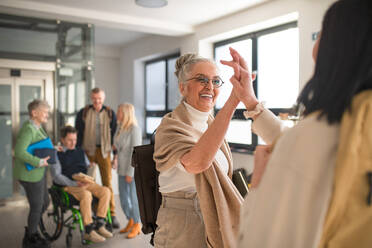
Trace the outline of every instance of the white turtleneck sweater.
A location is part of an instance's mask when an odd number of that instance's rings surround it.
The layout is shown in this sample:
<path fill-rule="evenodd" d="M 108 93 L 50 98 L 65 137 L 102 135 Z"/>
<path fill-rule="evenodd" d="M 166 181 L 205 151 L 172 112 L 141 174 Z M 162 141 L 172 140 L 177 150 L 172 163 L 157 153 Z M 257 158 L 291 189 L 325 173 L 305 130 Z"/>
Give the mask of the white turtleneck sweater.
<path fill-rule="evenodd" d="M 194 175 L 186 171 L 182 164 L 178 161 L 176 165 L 165 171 L 160 172 L 159 179 L 159 191 L 163 193 L 168 193 L 178 191 L 191 192 L 195 192 L 196 188 L 194 179 Z M 207 130 L 208 126 L 207 122 L 208 118 L 209 112 L 203 112 L 199 111 L 185 102 L 184 103 L 189 114 L 189 117 L 193 127 L 203 133 Z M 216 153 L 215 158 L 222 171 L 227 174 L 228 172 L 228 163 L 227 159 L 220 148 Z"/>

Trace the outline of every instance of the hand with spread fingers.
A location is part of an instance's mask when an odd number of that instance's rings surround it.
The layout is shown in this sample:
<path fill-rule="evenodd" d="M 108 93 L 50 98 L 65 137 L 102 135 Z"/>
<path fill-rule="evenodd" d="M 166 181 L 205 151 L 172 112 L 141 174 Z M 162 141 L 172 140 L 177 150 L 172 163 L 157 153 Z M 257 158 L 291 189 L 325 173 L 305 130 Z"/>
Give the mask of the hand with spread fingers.
<path fill-rule="evenodd" d="M 230 53 L 232 57 L 231 61 L 220 60 L 222 64 L 229 66 L 234 69 L 234 75 L 230 79 L 231 84 L 232 82 L 233 87 L 233 91 L 235 95 L 239 100 L 243 102 L 248 111 L 254 109 L 258 102 L 257 98 L 254 92 L 253 86 L 253 82 L 256 77 L 256 73 L 250 73 L 248 66 L 244 59 L 237 51 L 230 47 Z"/>

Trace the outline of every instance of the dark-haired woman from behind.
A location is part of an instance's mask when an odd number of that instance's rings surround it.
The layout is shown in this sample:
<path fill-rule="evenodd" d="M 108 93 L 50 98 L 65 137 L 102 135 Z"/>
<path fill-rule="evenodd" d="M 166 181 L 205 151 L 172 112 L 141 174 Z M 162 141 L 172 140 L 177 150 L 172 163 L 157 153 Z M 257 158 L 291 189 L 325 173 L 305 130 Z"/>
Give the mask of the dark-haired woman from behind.
<path fill-rule="evenodd" d="M 372 144 L 372 2 L 368 0 L 341 0 L 334 3 L 326 13 L 323 21 L 321 37 L 314 48 L 316 63 L 314 74 L 302 91 L 297 102 L 305 107 L 303 119 L 294 127 L 281 133 L 279 123 L 268 110 L 259 105 L 254 109 L 246 109 L 254 115 L 253 130 L 269 144 L 276 142 L 271 154 L 266 149 L 260 149 L 256 152 L 255 167 L 266 166 L 265 172 L 253 191 L 249 193 L 244 203 L 241 215 L 240 236 L 238 240 L 238 247 L 253 247 L 320 248 L 372 247 L 372 213 L 370 204 L 371 200 Z M 224 63 L 233 66 L 235 73 L 232 82 L 240 100 L 247 105 L 255 98 L 251 85 L 248 68 L 240 56 L 232 49 L 233 61 Z"/>

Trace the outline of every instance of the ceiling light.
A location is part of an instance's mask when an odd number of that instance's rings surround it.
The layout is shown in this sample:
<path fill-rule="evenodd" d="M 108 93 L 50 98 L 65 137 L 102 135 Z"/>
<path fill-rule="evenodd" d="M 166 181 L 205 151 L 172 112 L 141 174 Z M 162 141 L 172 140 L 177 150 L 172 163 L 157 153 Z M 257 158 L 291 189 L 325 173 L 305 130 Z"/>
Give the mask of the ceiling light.
<path fill-rule="evenodd" d="M 135 0 L 136 4 L 143 7 L 152 8 L 158 8 L 166 6 L 168 4 L 167 0 Z"/>

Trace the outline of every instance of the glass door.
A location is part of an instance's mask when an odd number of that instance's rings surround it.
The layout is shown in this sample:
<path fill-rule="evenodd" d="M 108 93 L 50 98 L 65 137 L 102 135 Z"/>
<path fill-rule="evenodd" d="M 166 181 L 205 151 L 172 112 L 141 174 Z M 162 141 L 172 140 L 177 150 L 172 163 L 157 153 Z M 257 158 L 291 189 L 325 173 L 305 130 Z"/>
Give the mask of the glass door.
<path fill-rule="evenodd" d="M 12 196 L 13 192 L 13 187 L 12 164 L 12 96 L 12 86 L 10 77 L 9 79 L 0 79 L 0 143 L 0 157 L 1 161 L 0 166 L 0 198 L 6 198 Z"/>
<path fill-rule="evenodd" d="M 0 161 L 1 159 L 0 168 L 0 199 L 8 198 L 13 196 L 13 193 L 18 191 L 17 183 L 13 179 L 13 165 L 12 167 L 14 152 L 14 148 L 18 132 L 24 122 L 29 119 L 28 111 L 27 107 L 30 102 L 35 99 L 45 99 L 44 95 L 45 81 L 42 79 L 29 79 L 21 77 L 17 78 L 11 77 L 13 78 L 0 78 Z"/>
<path fill-rule="evenodd" d="M 29 119 L 28 111 L 27 107 L 29 103 L 35 99 L 44 99 L 44 93 L 43 88 L 44 80 L 40 79 L 31 79 L 15 78 L 15 84 L 17 107 L 16 119 L 17 121 L 17 131 L 21 127 L 24 122 Z"/>

